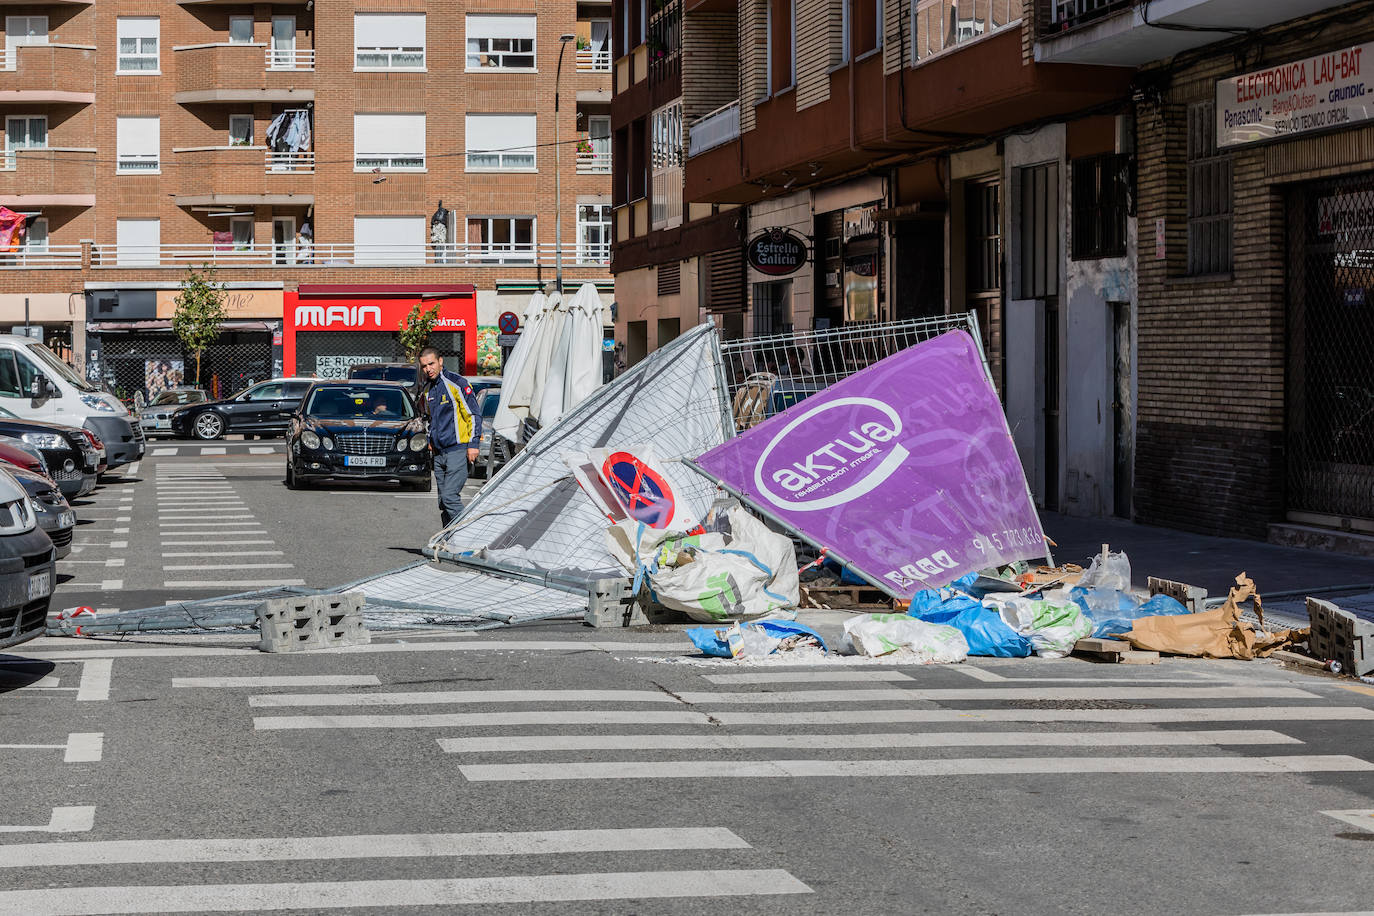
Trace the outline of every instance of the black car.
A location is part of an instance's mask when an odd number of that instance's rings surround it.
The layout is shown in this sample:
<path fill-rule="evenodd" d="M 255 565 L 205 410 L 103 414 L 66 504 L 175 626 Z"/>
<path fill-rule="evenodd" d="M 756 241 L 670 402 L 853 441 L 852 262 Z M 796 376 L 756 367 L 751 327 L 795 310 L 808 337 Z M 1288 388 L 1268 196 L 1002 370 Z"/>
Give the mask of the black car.
<path fill-rule="evenodd" d="M 243 433 L 253 435 L 284 434 L 290 426 L 290 418 L 314 380 L 303 378 L 279 378 L 253 385 L 231 398 L 188 405 L 173 412 L 170 419 L 171 431 L 174 437 L 214 440 L 230 433 Z"/>
<path fill-rule="evenodd" d="M 43 632 L 55 579 L 55 553 L 51 538 L 40 528 L 24 488 L 10 475 L 0 471 L 0 648 L 7 648 L 39 635 Z"/>
<path fill-rule="evenodd" d="M 286 485 L 294 490 L 326 478 L 397 480 L 405 487 L 425 492 L 431 488 L 431 458 L 426 426 L 405 383 L 351 379 L 315 382 L 292 418 L 288 436 Z"/>
<path fill-rule="evenodd" d="M 19 419 L 0 407 L 0 435 L 14 437 L 35 448 L 41 453 L 47 465 L 48 473 L 67 500 L 83 496 L 95 489 L 102 459 L 83 429 L 71 426 Z"/>
<path fill-rule="evenodd" d="M 349 379 L 402 382 L 413 387 L 419 384 L 420 378 L 420 371 L 417 364 L 398 362 L 392 363 L 359 364 L 350 367 L 348 375 Z"/>
<path fill-rule="evenodd" d="M 53 544 L 58 560 L 71 554 L 75 521 L 75 514 L 55 483 L 45 474 L 14 466 L 6 466 L 2 469 L 17 481 L 25 490 L 39 527 L 48 535 Z"/>

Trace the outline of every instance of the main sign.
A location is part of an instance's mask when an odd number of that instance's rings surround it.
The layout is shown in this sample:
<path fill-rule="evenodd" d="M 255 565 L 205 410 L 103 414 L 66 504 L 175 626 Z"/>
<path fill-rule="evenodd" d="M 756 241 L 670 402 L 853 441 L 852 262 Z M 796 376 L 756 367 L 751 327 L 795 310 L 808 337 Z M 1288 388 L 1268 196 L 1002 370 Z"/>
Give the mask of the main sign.
<path fill-rule="evenodd" d="M 771 228 L 752 238 L 747 247 L 747 258 L 749 265 L 759 272 L 771 276 L 784 276 L 795 272 L 807 263 L 809 254 L 806 242 L 790 230 L 781 228 Z"/>
<path fill-rule="evenodd" d="M 1218 81 L 1216 88 L 1216 132 L 1218 148 L 1234 147 L 1333 128 L 1353 126 L 1374 119 L 1374 43 L 1368 43 Z"/>

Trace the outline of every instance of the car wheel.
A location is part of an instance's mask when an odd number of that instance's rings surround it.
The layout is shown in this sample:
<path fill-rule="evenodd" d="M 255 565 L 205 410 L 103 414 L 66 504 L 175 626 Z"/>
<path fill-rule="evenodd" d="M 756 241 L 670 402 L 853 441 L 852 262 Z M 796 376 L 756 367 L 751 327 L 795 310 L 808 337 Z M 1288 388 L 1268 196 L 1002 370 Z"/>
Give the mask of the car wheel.
<path fill-rule="evenodd" d="M 199 414 L 193 419 L 192 426 L 193 435 L 198 439 L 205 440 L 217 440 L 223 435 L 225 425 L 223 419 L 217 414 L 212 411 L 206 411 Z"/>
<path fill-rule="evenodd" d="M 288 489 L 293 490 L 300 489 L 295 474 L 294 469 L 288 464 L 285 476 L 285 485 Z"/>

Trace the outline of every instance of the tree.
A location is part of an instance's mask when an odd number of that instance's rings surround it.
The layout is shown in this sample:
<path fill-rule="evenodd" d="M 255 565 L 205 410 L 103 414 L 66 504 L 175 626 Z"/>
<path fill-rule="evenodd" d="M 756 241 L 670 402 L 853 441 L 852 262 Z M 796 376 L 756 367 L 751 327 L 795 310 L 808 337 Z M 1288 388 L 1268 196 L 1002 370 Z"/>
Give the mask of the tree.
<path fill-rule="evenodd" d="M 195 381 L 199 386 L 201 378 L 201 363 L 203 352 L 219 335 L 226 316 L 224 304 L 225 294 L 223 285 L 214 281 L 214 267 L 206 266 L 203 273 L 191 270 L 181 284 L 180 291 L 174 300 L 175 308 L 172 323 L 173 330 L 186 352 L 194 356 L 196 363 Z"/>
<path fill-rule="evenodd" d="M 427 311 L 422 311 L 421 304 L 417 302 L 399 325 L 401 342 L 407 361 L 414 362 L 418 360 L 420 352 L 429 344 L 429 337 L 439 318 L 439 304 L 437 303 Z"/>

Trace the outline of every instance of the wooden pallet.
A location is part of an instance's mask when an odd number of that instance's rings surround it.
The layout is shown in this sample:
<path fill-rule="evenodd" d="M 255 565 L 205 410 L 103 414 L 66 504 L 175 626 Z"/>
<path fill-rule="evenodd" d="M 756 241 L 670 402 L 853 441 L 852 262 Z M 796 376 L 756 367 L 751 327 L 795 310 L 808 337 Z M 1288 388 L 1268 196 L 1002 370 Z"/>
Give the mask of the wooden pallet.
<path fill-rule="evenodd" d="M 1075 643 L 1074 652 L 1092 657 L 1105 662 L 1129 664 L 1158 664 L 1160 660 L 1159 652 L 1137 650 L 1128 641 L 1100 638 L 1084 638 Z"/>
<path fill-rule="evenodd" d="M 862 585 L 824 585 L 802 584 L 800 606 L 815 608 L 820 606 L 849 608 L 870 607 L 879 607 L 887 609 L 892 608 L 892 598 L 882 590 L 872 586 Z M 846 601 L 838 605 L 833 598 L 842 597 Z"/>

